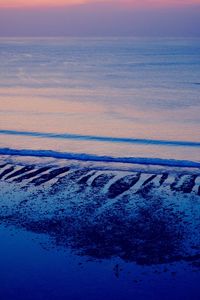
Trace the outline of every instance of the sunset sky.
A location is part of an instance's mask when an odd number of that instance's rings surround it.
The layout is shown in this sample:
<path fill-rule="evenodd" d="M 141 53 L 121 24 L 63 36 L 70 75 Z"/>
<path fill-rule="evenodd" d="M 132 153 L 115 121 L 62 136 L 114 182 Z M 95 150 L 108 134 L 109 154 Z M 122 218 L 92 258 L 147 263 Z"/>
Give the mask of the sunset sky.
<path fill-rule="evenodd" d="M 24 7 L 43 6 L 47 6 L 72 5 L 92 3 L 109 3 L 109 2 L 115 5 L 118 3 L 122 4 L 120 5 L 131 6 L 141 6 L 146 7 L 154 5 L 155 6 L 167 6 L 165 5 L 172 6 L 177 5 L 181 6 L 186 5 L 199 4 L 200 0 L 106 0 L 56 0 L 58 1 L 50 0 L 36 0 L 32 1 L 20 0 L 0 0 L 0 7 Z"/>
<path fill-rule="evenodd" d="M 22 0 L 0 0 L 0 36 L 61 36 L 65 35 L 80 36 L 102 36 L 117 35 L 156 36 L 200 36 L 200 0 L 103 0 L 36 0 L 32 1 Z"/>

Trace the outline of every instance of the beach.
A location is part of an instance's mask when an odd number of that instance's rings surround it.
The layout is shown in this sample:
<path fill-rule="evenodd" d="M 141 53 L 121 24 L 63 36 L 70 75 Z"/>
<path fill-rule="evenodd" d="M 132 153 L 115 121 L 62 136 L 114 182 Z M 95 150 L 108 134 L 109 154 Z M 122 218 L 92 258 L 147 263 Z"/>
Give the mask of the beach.
<path fill-rule="evenodd" d="M 41 263 L 38 259 L 47 250 L 47 257 L 53 255 L 53 264 L 66 263 L 65 275 L 62 274 L 61 285 L 64 278 L 72 283 L 72 287 L 64 288 L 64 292 L 60 295 L 60 299 L 70 295 L 74 299 L 80 299 L 79 294 L 74 287 L 78 280 L 71 279 L 70 273 L 82 276 L 82 267 L 86 273 L 101 271 L 100 278 L 112 273 L 113 279 L 106 285 L 112 293 L 116 293 L 116 285 L 114 278 L 120 281 L 119 295 L 114 297 L 128 299 L 131 294 L 137 294 L 138 299 L 143 299 L 151 296 L 152 290 L 157 280 L 164 284 L 164 290 L 158 293 L 158 299 L 168 285 L 171 289 L 183 274 L 192 274 L 192 282 L 187 283 L 192 286 L 186 295 L 191 295 L 198 279 L 200 258 L 199 253 L 199 218 L 200 174 L 199 169 L 152 166 L 131 165 L 118 167 L 114 164 L 97 164 L 77 161 L 48 159 L 44 162 L 43 158 L 1 156 L 1 212 L 0 216 L 2 233 L 7 232 L 3 247 L 12 232 L 17 246 L 29 244 L 31 238 L 36 250 L 36 257 L 31 253 L 26 255 L 27 259 L 21 261 L 21 267 L 27 264 L 33 255 L 36 265 Z M 88 291 L 83 291 L 89 299 L 93 297 L 92 290 L 103 283 L 92 279 L 88 284 Z M 51 299 L 55 292 L 47 289 L 48 284 L 44 282 L 39 289 Z M 125 280 L 130 292 L 126 294 L 123 285 Z M 181 299 L 184 288 L 181 292 L 177 289 L 177 299 Z M 13 248 L 15 255 L 19 255 L 22 250 Z M 35 292 L 26 299 L 32 299 L 38 294 Z M 146 292 L 142 293 L 142 284 L 146 284 Z M 59 276 L 51 270 L 53 278 Z M 105 294 L 103 288 L 99 299 Z M 80 268 L 70 272 L 74 266 Z M 30 273 L 36 270 L 31 266 Z M 51 283 L 57 287 L 57 283 Z M 146 283 L 152 281 L 150 285 Z M 44 268 L 43 264 L 39 267 Z"/>

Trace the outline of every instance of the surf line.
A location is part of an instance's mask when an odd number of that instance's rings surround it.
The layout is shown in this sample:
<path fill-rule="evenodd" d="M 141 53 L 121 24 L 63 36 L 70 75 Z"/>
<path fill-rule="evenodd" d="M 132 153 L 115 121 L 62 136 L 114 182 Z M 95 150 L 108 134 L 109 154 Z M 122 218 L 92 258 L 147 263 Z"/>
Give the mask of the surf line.
<path fill-rule="evenodd" d="M 200 168 L 200 162 L 185 160 L 166 159 L 158 158 L 154 158 L 132 157 L 121 157 L 103 156 L 81 153 L 83 154 L 75 153 L 59 152 L 51 150 L 42 150 L 22 149 L 0 148 L 0 155 L 20 156 L 41 157 L 48 157 L 60 159 L 76 160 L 81 161 L 102 162 L 106 163 L 106 162 L 135 164 L 146 165 L 170 166 L 173 167 L 183 167 Z"/>
<path fill-rule="evenodd" d="M 186 141 L 165 140 L 147 139 L 134 138 L 122 137 L 99 136 L 91 135 L 84 135 L 65 133 L 52 133 L 24 131 L 8 130 L 0 130 L 0 134 L 3 135 L 11 135 L 26 136 L 42 138 L 63 139 L 72 139 L 76 140 L 93 141 L 100 142 L 121 143 L 137 144 L 150 145 L 166 146 L 183 147 L 181 146 L 190 147 L 200 147 L 200 142 Z"/>

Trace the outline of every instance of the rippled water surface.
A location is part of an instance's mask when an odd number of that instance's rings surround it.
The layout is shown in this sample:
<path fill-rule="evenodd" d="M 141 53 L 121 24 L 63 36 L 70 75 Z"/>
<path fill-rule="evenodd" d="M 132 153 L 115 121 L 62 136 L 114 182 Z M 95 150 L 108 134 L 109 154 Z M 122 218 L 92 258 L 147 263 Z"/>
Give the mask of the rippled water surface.
<path fill-rule="evenodd" d="M 200 39 L 146 39 L 126 38 L 86 39 L 65 38 L 61 39 L 0 39 L 0 99 L 1 115 L 0 120 L 1 148 L 53 150 L 61 152 L 126 157 L 134 157 L 191 160 L 199 161 L 200 123 L 200 103 L 199 99 L 200 85 Z M 172 141 L 184 143 L 168 144 Z M 53 134 L 50 139 L 49 133 Z"/>
<path fill-rule="evenodd" d="M 101 300 L 161 300 L 200 300 L 200 255 L 199 212 L 200 184 L 200 39 L 90 38 L 44 38 L 0 39 L 0 272 L 0 300 Z"/>

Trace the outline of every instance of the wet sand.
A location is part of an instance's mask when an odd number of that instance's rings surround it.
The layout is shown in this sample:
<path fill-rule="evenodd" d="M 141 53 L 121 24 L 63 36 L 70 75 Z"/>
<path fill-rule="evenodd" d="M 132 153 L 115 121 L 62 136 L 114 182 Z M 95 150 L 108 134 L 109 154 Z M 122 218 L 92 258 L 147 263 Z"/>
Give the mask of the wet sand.
<path fill-rule="evenodd" d="M 31 161 L 2 157 L 0 167 L 0 183 L 1 191 L 0 214 L 1 224 L 17 231 L 27 232 L 27 234 L 47 237 L 45 247 L 50 253 L 56 249 L 63 253 L 66 251 L 75 258 L 79 257 L 81 261 L 89 261 L 96 266 L 100 260 L 103 265 L 111 264 L 112 273 L 117 278 L 122 274 L 121 265 L 126 265 L 123 269 L 129 269 L 130 274 L 138 269 L 136 282 L 143 271 L 150 270 L 151 275 L 146 274 L 142 280 L 148 282 L 157 273 L 162 274 L 166 273 L 172 277 L 179 272 L 182 276 L 195 273 L 199 279 L 200 263 L 200 170 L 187 168 L 158 168 L 132 166 L 129 170 L 113 166 L 109 168 L 89 164 L 75 165 L 74 162 L 57 160 L 48 162 L 41 160 Z M 124 299 L 130 299 L 133 287 L 129 282 L 128 286 L 131 290 Z M 197 289 L 196 278 L 192 285 L 192 289 Z M 135 299 L 146 299 L 143 293 Z M 196 293 L 192 299 L 198 299 L 200 294 Z M 148 292 L 153 293 L 152 286 Z M 159 295 L 152 299 L 159 299 Z M 162 279 L 166 275 L 160 275 Z"/>

